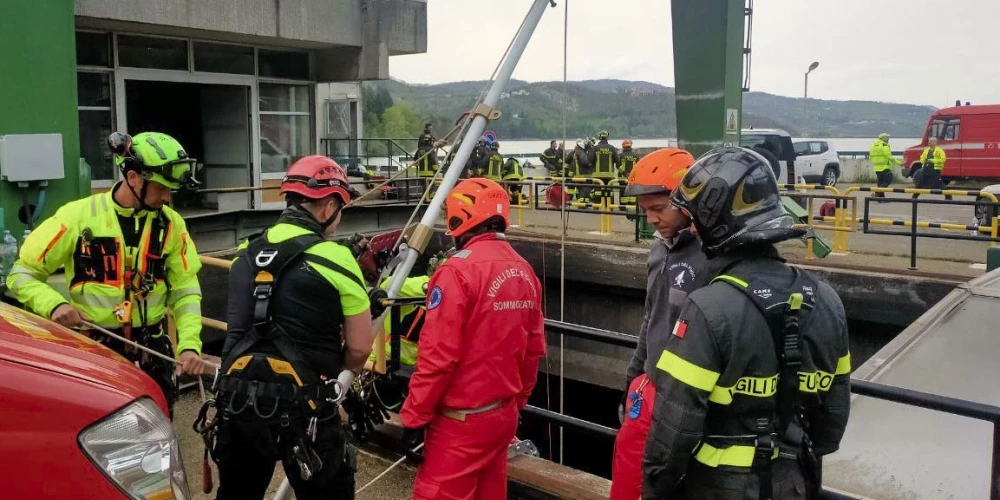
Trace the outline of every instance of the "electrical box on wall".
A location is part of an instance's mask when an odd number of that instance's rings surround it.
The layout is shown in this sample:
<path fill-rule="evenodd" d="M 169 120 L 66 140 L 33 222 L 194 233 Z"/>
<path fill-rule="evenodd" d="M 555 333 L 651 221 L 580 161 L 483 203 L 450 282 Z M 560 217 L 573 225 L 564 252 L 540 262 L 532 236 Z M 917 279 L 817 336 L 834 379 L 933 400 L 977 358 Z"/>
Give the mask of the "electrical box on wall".
<path fill-rule="evenodd" d="M 62 134 L 25 134 L 0 136 L 0 180 L 11 182 L 25 182 L 51 180 L 64 178 L 65 174 L 63 152 Z"/>

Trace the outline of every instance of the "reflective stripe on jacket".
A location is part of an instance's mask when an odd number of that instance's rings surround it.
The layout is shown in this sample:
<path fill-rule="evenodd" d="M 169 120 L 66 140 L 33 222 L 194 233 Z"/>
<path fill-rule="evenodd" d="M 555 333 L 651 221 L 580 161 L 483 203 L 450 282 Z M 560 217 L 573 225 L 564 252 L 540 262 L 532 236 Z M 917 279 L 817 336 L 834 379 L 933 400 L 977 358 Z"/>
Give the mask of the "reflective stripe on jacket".
<path fill-rule="evenodd" d="M 64 265 L 69 288 L 69 301 L 100 326 L 108 328 L 121 327 L 113 311 L 127 299 L 125 276 L 127 267 L 156 280 L 144 300 L 128 297 L 132 301 L 131 322 L 132 326 L 155 325 L 162 320 L 168 307 L 172 309 L 178 332 L 177 351 L 190 350 L 201 353 L 201 290 L 197 274 L 202 265 L 182 217 L 168 206 L 162 208 L 163 224 L 153 222 L 159 213 L 126 209 L 114 202 L 113 195 L 120 183 L 107 192 L 67 203 L 29 235 L 21 250 L 8 282 L 12 293 L 29 309 L 44 317 L 50 317 L 55 308 L 68 301 L 45 282 L 52 273 Z M 142 228 L 139 247 L 126 247 L 118 216 L 126 217 Z M 162 225 L 152 244 L 162 239 L 161 256 L 150 255 L 151 229 L 156 225 Z"/>

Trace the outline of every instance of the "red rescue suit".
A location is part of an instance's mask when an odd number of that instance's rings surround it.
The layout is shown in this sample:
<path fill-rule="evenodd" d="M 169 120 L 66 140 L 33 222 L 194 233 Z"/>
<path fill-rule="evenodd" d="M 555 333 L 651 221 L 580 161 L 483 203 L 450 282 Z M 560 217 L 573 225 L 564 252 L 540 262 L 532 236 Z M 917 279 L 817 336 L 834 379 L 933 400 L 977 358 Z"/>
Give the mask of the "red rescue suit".
<path fill-rule="evenodd" d="M 544 318 L 541 307 L 541 286 L 530 265 L 513 250 L 502 234 L 488 233 L 471 238 L 462 250 L 446 261 L 435 273 L 428 286 L 427 311 L 416 368 L 409 385 L 409 394 L 399 415 L 404 426 L 411 429 L 426 426 L 424 462 L 419 468 L 414 486 L 414 499 L 505 499 L 507 483 L 507 449 L 516 431 L 519 410 L 525 406 L 536 382 L 539 358 L 545 355 Z"/>
<path fill-rule="evenodd" d="M 635 378 L 630 385 L 625 405 L 625 418 L 615 440 L 610 500 L 635 500 L 641 498 L 643 477 L 642 462 L 647 438 L 651 423 L 655 393 L 655 388 L 648 376 L 643 374 Z"/>

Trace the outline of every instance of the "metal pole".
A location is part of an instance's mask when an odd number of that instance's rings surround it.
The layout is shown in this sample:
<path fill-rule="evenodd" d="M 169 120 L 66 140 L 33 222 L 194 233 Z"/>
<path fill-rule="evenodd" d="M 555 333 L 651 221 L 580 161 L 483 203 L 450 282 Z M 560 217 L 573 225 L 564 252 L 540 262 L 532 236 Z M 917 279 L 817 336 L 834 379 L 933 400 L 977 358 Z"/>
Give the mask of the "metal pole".
<path fill-rule="evenodd" d="M 990 494 L 990 500 L 1000 500 L 1000 421 L 994 420 L 993 422 L 994 426 L 993 445 L 991 489 Z"/>
<path fill-rule="evenodd" d="M 808 89 L 808 80 L 809 72 L 807 71 L 804 76 L 804 92 L 803 111 L 804 116 L 807 112 Z"/>
<path fill-rule="evenodd" d="M 496 106 L 502 93 L 542 16 L 550 0 L 535 0 L 527 15 L 522 31 L 518 33 L 509 54 L 483 102 L 485 106 L 492 108 Z M 429 234 L 433 232 L 433 228 L 440 215 L 441 209 L 445 199 L 456 183 L 463 169 L 448 170 L 413 235 Z M 404 261 L 393 271 L 391 279 L 386 291 L 390 299 L 397 297 L 402 285 L 423 249 L 409 246 Z M 465 165 L 475 144 L 475 140 L 463 140 L 453 161 L 457 165 Z M 465 137 L 478 138 L 484 132 L 487 121 L 483 115 L 476 115 Z"/>
<path fill-rule="evenodd" d="M 911 199 L 912 210 L 911 233 L 911 247 L 910 270 L 917 270 L 916 261 L 917 232 L 918 200 L 916 199 Z"/>

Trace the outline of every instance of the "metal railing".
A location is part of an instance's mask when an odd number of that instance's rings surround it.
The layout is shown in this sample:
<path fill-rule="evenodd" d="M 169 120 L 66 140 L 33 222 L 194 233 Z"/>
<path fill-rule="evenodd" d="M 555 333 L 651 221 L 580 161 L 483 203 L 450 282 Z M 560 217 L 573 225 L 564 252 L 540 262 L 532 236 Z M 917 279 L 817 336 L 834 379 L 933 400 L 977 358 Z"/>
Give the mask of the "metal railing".
<path fill-rule="evenodd" d="M 417 147 L 417 138 L 322 138 L 320 141 L 323 154 L 346 166 L 354 164 L 359 164 L 366 167 L 375 166 L 384 173 L 390 173 L 407 168 L 414 159 L 413 155 Z"/>

